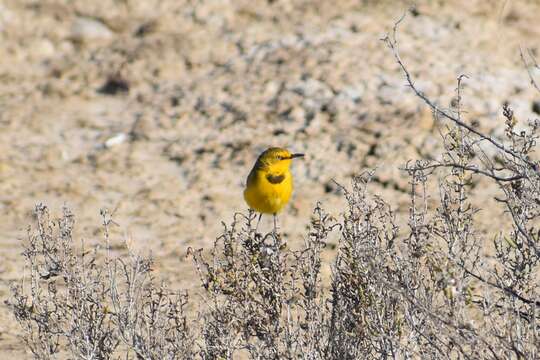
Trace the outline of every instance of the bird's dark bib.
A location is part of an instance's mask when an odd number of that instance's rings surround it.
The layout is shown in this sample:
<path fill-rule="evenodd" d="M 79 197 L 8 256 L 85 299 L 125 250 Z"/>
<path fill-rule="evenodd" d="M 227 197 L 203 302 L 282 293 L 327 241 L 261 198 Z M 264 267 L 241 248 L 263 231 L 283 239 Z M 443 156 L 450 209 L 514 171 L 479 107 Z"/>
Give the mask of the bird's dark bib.
<path fill-rule="evenodd" d="M 283 174 L 275 175 L 269 174 L 265 176 L 267 177 L 266 178 L 270 183 L 274 184 L 278 184 L 284 181 L 285 177 L 285 175 Z"/>

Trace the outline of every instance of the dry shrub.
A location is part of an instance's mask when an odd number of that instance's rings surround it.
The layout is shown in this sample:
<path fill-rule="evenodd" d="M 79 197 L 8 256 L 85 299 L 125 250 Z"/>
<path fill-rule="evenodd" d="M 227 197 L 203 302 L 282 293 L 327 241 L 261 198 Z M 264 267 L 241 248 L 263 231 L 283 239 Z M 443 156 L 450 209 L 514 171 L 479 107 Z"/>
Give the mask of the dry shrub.
<path fill-rule="evenodd" d="M 50 219 L 48 208 L 40 204 L 36 206 L 36 229 L 30 230 L 24 254 L 26 274 L 21 282 L 13 285 L 11 298 L 6 302 L 23 328 L 22 338 L 36 359 L 54 359 L 67 357 L 78 359 L 110 359 L 119 351 L 125 353 L 125 358 L 154 359 L 175 359 L 181 356 L 190 356 L 192 343 L 184 310 L 187 303 L 187 294 L 169 291 L 165 285 L 157 285 L 151 274 L 151 259 L 131 254 L 126 258 L 112 256 L 109 251 L 108 228 L 113 222 L 106 211 L 102 212 L 106 246 L 87 249 L 83 240 L 78 248 L 72 237 L 74 217 L 68 209 L 64 209 L 63 216 L 55 220 Z"/>

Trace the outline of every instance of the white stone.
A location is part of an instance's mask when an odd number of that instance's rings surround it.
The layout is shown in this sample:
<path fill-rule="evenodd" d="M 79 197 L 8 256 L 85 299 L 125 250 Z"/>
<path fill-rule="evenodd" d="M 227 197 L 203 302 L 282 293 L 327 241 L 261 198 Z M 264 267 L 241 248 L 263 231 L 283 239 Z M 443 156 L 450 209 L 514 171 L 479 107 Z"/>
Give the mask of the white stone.
<path fill-rule="evenodd" d="M 106 40 L 112 38 L 113 33 L 106 25 L 99 21 L 94 19 L 82 17 L 77 17 L 73 23 L 71 29 L 71 36 L 74 40 L 83 41 L 102 40 Z"/>

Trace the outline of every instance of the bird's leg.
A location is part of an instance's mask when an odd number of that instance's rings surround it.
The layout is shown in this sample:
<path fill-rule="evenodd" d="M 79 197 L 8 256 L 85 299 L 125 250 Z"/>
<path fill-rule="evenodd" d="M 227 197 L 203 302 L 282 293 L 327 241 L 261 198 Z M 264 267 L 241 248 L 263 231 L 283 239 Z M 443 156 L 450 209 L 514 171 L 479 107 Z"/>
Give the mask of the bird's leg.
<path fill-rule="evenodd" d="M 277 214 L 275 213 L 273 214 L 274 228 L 274 232 L 277 236 L 278 229 L 277 222 Z"/>
<path fill-rule="evenodd" d="M 262 213 L 260 213 L 258 219 L 255 230 L 255 234 L 257 234 L 257 230 L 260 223 L 262 217 Z"/>

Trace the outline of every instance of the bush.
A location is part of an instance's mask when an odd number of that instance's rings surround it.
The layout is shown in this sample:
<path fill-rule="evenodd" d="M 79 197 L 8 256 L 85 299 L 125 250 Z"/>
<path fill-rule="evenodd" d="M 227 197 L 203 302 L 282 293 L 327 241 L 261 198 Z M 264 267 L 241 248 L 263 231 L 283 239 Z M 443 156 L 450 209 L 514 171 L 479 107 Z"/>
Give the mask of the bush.
<path fill-rule="evenodd" d="M 460 105 L 463 76 L 459 76 L 454 110 L 444 110 L 417 88 L 400 57 L 395 35 L 399 21 L 392 34 L 384 39 L 414 92 L 432 108 L 434 116 L 449 123 L 442 137 L 444 149 L 438 160 L 409 162 L 403 169 L 410 179 L 410 206 L 406 229 L 400 229 L 390 205 L 368 190 L 373 173 L 369 171 L 354 178 L 350 190 L 340 185 L 348 204 L 341 219 L 333 219 L 317 204 L 302 250 L 291 250 L 280 233 L 256 234 L 253 213 L 236 215 L 232 225 L 225 225 L 209 254 L 191 248 L 190 253 L 200 277 L 205 301 L 194 316 L 187 317 L 188 293 L 171 291 L 151 277 L 151 260 L 131 254 L 128 259 L 110 256 L 107 227 L 113 222 L 107 212 L 102 212 L 106 246 L 75 250 L 72 237 L 74 217 L 67 209 L 59 220 L 50 220 L 46 206 L 36 206 L 36 228 L 30 232 L 24 256 L 30 273 L 14 287 L 8 304 L 23 328 L 23 338 L 36 359 L 56 359 L 66 351 L 71 358 L 84 359 L 134 358 L 141 359 L 227 359 L 241 356 L 264 359 L 465 358 L 494 359 L 531 359 L 540 357 L 540 283 L 539 279 L 540 233 L 540 175 L 538 163 L 532 160 L 540 121 L 531 121 L 527 131 L 515 131 L 516 121 L 509 106 L 503 108 L 505 139 L 499 140 L 480 132 L 463 120 Z M 476 230 L 475 215 L 480 206 L 471 202 L 469 195 L 476 177 L 496 185 L 500 193 L 495 200 L 507 214 L 511 227 L 507 232 L 499 228 L 493 240 L 495 255 L 488 259 L 480 250 L 487 239 Z M 332 235 L 339 238 L 329 281 L 324 282 L 321 255 Z M 426 189 L 437 177 L 439 194 L 435 207 L 427 204 L 437 198 Z"/>
<path fill-rule="evenodd" d="M 12 297 L 8 302 L 16 318 L 23 328 L 23 339 L 36 359 L 57 359 L 63 351 L 78 359 L 110 359 L 117 351 L 124 351 L 141 359 L 174 359 L 191 356 L 191 340 L 184 310 L 187 303 L 187 294 L 169 291 L 164 285 L 157 285 L 151 274 L 151 260 L 133 254 L 127 259 L 112 257 L 109 251 L 108 228 L 112 221 L 106 212 L 102 212 L 107 247 L 98 247 L 88 250 L 82 240 L 80 249 L 76 250 L 72 236 L 74 216 L 65 208 L 61 219 L 50 220 L 48 208 L 40 204 L 36 206 L 36 228 L 34 232 L 29 231 L 29 241 L 23 254 L 30 274 L 12 288 Z"/>

